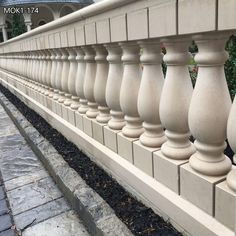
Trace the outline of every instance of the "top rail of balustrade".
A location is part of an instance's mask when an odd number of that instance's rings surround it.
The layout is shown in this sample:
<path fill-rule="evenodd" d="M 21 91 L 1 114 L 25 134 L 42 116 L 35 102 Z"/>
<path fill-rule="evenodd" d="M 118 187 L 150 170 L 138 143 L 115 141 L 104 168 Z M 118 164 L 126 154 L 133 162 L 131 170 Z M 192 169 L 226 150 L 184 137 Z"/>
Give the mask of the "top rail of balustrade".
<path fill-rule="evenodd" d="M 236 30 L 235 12 L 236 12 L 236 0 L 104 0 L 104 1 L 91 5 L 78 11 L 30 31 L 0 44 L 0 54 L 6 53 L 36 50 L 97 44 L 154 38 L 162 38 L 179 35 L 194 34 L 227 30 L 232 31 Z"/>

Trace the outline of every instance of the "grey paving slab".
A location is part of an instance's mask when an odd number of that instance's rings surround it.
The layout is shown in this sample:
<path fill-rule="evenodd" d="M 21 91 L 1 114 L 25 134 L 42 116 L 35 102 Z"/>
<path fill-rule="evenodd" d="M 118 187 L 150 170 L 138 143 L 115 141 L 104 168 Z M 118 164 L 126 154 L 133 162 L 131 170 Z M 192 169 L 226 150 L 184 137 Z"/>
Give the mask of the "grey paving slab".
<path fill-rule="evenodd" d="M 0 186 L 0 200 L 1 200 L 5 198 L 5 195 L 4 191 L 3 186 Z"/>
<path fill-rule="evenodd" d="M 10 216 L 7 214 L 0 216 L 0 232 L 8 229 L 12 226 L 12 224 Z"/>
<path fill-rule="evenodd" d="M 48 202 L 59 198 L 62 197 L 62 194 L 54 183 L 51 178 L 45 178 L 34 183 L 15 189 L 11 191 L 7 192 L 8 199 L 12 210 L 13 215 L 16 215 L 33 208 L 39 206 Z"/>
<path fill-rule="evenodd" d="M 22 186 L 27 185 L 31 183 L 35 182 L 44 178 L 49 177 L 49 175 L 45 170 L 41 170 L 30 174 L 18 177 L 5 182 L 5 187 L 7 191 L 14 190 L 12 189 L 18 188 Z"/>
<path fill-rule="evenodd" d="M 1 153 L 15 149 L 13 150 L 18 150 L 23 148 L 26 144 L 26 142 L 24 138 L 18 133 L 19 134 L 16 134 L 5 136 L 0 137 L 0 145 Z"/>
<path fill-rule="evenodd" d="M 73 211 L 69 211 L 58 216 L 47 220 L 36 225 L 25 230 L 22 235 L 25 236 L 76 236 L 87 236 L 89 235 L 86 229 L 83 225 L 79 218 L 77 216 Z"/>
<path fill-rule="evenodd" d="M 58 215 L 71 209 L 71 208 L 64 198 L 61 198 L 54 201 L 52 201 L 40 206 L 24 212 L 18 215 L 14 216 L 14 221 L 17 229 L 20 230 L 24 229 L 27 225 L 34 225 L 39 223 L 43 221 Z"/>
<path fill-rule="evenodd" d="M 5 181 L 25 175 L 34 173 L 38 171 L 43 169 L 43 167 L 41 163 L 30 148 L 27 146 L 19 150 L 14 150 L 2 153 L 0 156 L 0 167 L 2 174 L 4 182 Z"/>
<path fill-rule="evenodd" d="M 7 206 L 6 201 L 5 199 L 1 200 L 0 201 L 0 216 L 4 214 L 8 213 L 9 210 Z"/>
<path fill-rule="evenodd" d="M 0 236 L 15 236 L 15 233 L 13 229 L 9 229 L 11 230 L 3 231 L 1 234 L 0 232 Z"/>
<path fill-rule="evenodd" d="M 13 134 L 19 133 L 18 129 L 15 126 L 12 122 L 10 118 L 8 117 L 3 117 L 2 119 L 1 117 L 0 128 L 0 136 L 7 136 Z"/>

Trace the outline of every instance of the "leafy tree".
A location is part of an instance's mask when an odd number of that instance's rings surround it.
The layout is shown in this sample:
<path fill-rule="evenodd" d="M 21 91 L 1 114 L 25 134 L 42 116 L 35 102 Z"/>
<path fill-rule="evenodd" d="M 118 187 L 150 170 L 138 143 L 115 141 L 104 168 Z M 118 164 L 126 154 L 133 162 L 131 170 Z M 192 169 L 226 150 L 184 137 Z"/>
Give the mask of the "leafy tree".
<path fill-rule="evenodd" d="M 14 14 L 12 20 L 12 37 L 15 37 L 22 34 L 22 33 L 26 32 L 26 28 L 24 22 L 23 16 L 19 14 Z"/>

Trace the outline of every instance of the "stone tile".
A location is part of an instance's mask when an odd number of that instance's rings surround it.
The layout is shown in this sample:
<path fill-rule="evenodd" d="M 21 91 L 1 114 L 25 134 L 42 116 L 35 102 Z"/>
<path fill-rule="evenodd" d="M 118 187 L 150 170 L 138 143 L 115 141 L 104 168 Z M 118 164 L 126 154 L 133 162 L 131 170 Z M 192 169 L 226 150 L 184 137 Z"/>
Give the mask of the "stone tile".
<path fill-rule="evenodd" d="M 20 149 L 27 144 L 24 138 L 19 134 L 14 134 L 12 135 L 0 137 L 0 144 L 1 152 L 5 152 L 11 150 Z"/>
<path fill-rule="evenodd" d="M 2 174 L 4 182 L 5 181 L 22 176 L 37 172 L 38 171 L 42 169 L 43 167 L 41 163 L 30 148 L 28 147 L 23 147 L 22 149 L 5 152 L 0 155 L 0 167 Z"/>
<path fill-rule="evenodd" d="M 1 200 L 5 198 L 5 195 L 4 191 L 3 186 L 0 186 L 0 200 Z"/>
<path fill-rule="evenodd" d="M 18 188 L 25 185 L 35 182 L 44 178 L 49 177 L 49 175 L 45 170 L 41 170 L 34 173 L 27 175 L 18 177 L 5 182 L 5 187 L 7 191 L 14 190 L 12 189 Z"/>
<path fill-rule="evenodd" d="M 53 200 L 60 198 L 62 195 L 61 193 L 53 181 L 49 178 L 45 178 L 34 183 L 15 189 L 11 191 L 7 192 L 7 195 L 9 200 L 13 215 L 16 215 L 28 210 L 46 203 Z"/>
<path fill-rule="evenodd" d="M 13 134 L 19 133 L 18 129 L 15 126 L 12 122 L 10 118 L 8 117 L 3 117 L 5 118 L 1 118 L 0 129 L 0 136 L 7 136 Z"/>
<path fill-rule="evenodd" d="M 27 229 L 23 232 L 23 236 L 43 236 L 48 235 L 48 232 L 50 232 L 50 236 L 88 236 L 89 234 L 78 217 L 73 211 L 69 211 L 58 216 L 47 220 Z"/>
<path fill-rule="evenodd" d="M 16 235 L 13 229 L 9 229 L 11 230 L 3 231 L 1 234 L 0 232 L 0 236 L 15 236 Z"/>
<path fill-rule="evenodd" d="M 4 215 L 0 216 L 0 232 L 8 229 L 12 226 L 12 224 L 10 216 L 6 214 L 7 215 Z"/>
<path fill-rule="evenodd" d="M 41 222 L 48 219 L 58 215 L 71 209 L 70 208 L 70 207 L 64 198 L 61 198 L 54 201 L 52 201 L 40 206 L 24 212 L 18 215 L 14 216 L 14 220 L 17 230 L 21 230 L 22 229 L 26 226 L 32 223 L 31 227 L 32 226 Z"/>
<path fill-rule="evenodd" d="M 9 210 L 7 206 L 6 201 L 5 199 L 1 200 L 0 201 L 0 216 L 5 214 L 8 213 Z"/>

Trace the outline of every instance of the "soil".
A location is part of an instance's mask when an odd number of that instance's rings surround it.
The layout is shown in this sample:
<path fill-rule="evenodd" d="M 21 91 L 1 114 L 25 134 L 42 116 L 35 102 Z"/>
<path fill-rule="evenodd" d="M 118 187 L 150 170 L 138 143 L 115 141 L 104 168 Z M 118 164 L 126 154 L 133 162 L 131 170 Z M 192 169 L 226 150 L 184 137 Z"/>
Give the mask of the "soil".
<path fill-rule="evenodd" d="M 106 201 L 115 212 L 115 213 L 127 226 L 134 235 L 151 236 L 179 236 L 183 235 L 175 229 L 169 222 L 164 221 L 162 217 L 154 213 L 152 209 L 147 207 L 130 194 L 102 169 L 93 162 L 71 142 L 66 139 L 63 135 L 49 125 L 44 119 L 18 99 L 17 97 L 0 84 L 0 90 L 17 108 L 38 131 L 49 141 L 62 156 L 69 166 L 78 172 L 78 173 L 86 182 L 94 190 Z M 228 145 L 226 152 L 232 158 L 233 152 Z"/>

